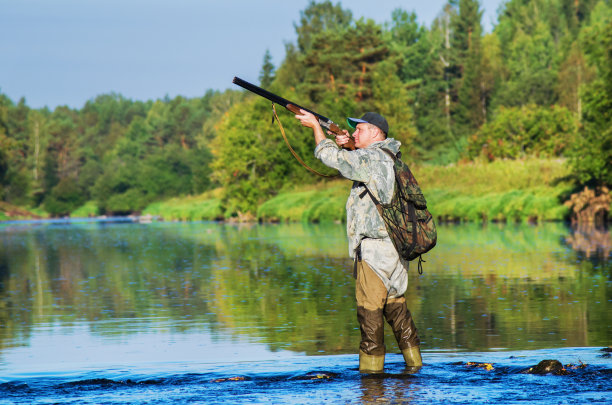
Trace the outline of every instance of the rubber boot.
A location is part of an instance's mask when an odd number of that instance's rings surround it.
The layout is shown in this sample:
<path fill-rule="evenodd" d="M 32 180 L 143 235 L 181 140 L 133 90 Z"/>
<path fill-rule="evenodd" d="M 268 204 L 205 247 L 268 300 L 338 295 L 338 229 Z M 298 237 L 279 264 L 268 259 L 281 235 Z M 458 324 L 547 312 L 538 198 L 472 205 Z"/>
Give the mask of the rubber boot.
<path fill-rule="evenodd" d="M 412 368 L 418 368 L 422 367 L 422 359 L 419 346 L 412 346 L 408 348 L 403 350 L 402 349 L 402 353 L 407 367 Z"/>
<path fill-rule="evenodd" d="M 359 371 L 363 373 L 379 373 L 383 372 L 385 355 L 369 355 L 360 350 L 359 353 Z"/>

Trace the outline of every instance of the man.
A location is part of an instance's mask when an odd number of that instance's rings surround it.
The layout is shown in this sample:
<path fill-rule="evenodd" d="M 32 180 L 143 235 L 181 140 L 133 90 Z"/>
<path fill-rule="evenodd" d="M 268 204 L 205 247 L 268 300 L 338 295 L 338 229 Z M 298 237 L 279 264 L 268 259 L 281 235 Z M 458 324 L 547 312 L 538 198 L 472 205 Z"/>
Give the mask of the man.
<path fill-rule="evenodd" d="M 343 135 L 336 136 L 336 144 L 325 136 L 315 116 L 304 110 L 295 117 L 305 126 L 313 129 L 316 146 L 314 155 L 327 166 L 337 169 L 343 177 L 354 181 L 346 206 L 347 212 L 347 231 L 349 242 L 349 254 L 355 260 L 354 275 L 356 282 L 357 313 L 361 332 L 361 340 L 359 354 L 359 368 L 361 372 L 382 372 L 385 354 L 384 337 L 384 317 L 391 326 L 408 367 L 422 367 L 417 331 L 403 295 L 407 287 L 407 262 L 400 258 L 391 241 L 382 218 L 367 191 L 364 184 L 381 203 L 389 203 L 393 195 L 395 185 L 394 164 L 392 159 L 382 148 L 387 149 L 395 154 L 399 153 L 400 142 L 387 136 L 389 130 L 387 120 L 377 113 L 369 112 L 359 118 L 348 118 L 347 123 L 355 130 L 351 140 L 346 129 Z"/>

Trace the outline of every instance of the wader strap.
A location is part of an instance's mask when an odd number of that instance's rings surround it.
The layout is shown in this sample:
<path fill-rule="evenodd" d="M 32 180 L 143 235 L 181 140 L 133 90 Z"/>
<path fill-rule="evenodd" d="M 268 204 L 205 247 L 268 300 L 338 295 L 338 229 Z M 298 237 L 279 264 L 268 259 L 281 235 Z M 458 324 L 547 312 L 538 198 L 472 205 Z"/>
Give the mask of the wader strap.
<path fill-rule="evenodd" d="M 280 120 L 277 115 L 274 104 L 273 102 L 272 106 L 274 117 L 278 123 L 281 133 L 285 142 L 291 153 L 302 166 L 311 172 L 322 177 L 332 178 L 340 176 L 339 174 L 331 175 L 324 174 L 317 171 L 308 166 L 297 154 L 291 146 L 287 138 L 283 127 Z"/>

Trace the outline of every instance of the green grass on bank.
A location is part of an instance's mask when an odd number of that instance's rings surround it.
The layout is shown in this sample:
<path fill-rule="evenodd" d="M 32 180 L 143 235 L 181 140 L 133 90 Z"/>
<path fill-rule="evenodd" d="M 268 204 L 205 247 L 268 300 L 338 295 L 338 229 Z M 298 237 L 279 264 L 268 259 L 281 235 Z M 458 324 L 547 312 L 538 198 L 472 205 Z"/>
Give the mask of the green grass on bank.
<path fill-rule="evenodd" d="M 569 182 L 562 180 L 571 174 L 564 159 L 549 159 L 527 158 L 518 160 L 498 160 L 491 162 L 473 162 L 443 166 L 424 165 L 413 168 L 414 174 L 424 190 L 441 189 L 474 196 L 492 193 L 503 193 L 516 190 L 525 190 L 546 187 L 544 188 L 570 187 Z"/>
<path fill-rule="evenodd" d="M 312 185 L 306 190 L 294 190 L 282 193 L 260 205 L 257 214 L 258 219 L 268 222 L 296 222 L 300 221 L 309 222 L 341 222 L 345 220 L 345 208 L 346 198 L 350 189 L 350 184 L 346 181 L 334 181 L 322 186 L 318 186 L 315 190 Z"/>
<path fill-rule="evenodd" d="M 563 220 L 569 215 L 569 210 L 563 205 L 563 201 L 568 198 L 572 186 L 566 179 L 570 173 L 563 159 L 544 159 L 530 158 L 522 160 L 498 160 L 490 163 L 474 162 L 462 165 L 440 166 L 422 166 L 414 169 L 415 175 L 420 183 L 427 198 L 430 211 L 441 221 L 540 221 Z"/>
<path fill-rule="evenodd" d="M 95 201 L 88 201 L 82 206 L 78 208 L 70 214 L 70 217 L 75 218 L 85 218 L 94 217 L 99 215 L 99 209 Z"/>
<path fill-rule="evenodd" d="M 568 196 L 571 186 L 567 181 L 563 180 L 569 173 L 564 161 L 559 159 L 540 159 L 533 158 L 522 160 L 499 160 L 491 163 L 477 162 L 460 165 L 438 166 L 419 166 L 412 169 L 424 192 L 431 212 L 439 221 L 540 221 L 563 220 L 570 212 L 561 202 Z M 345 221 L 344 208 L 350 185 L 345 179 L 323 183 L 315 189 L 303 190 L 297 189 L 282 193 L 262 204 L 258 211 L 258 218 L 265 221 Z"/>
<path fill-rule="evenodd" d="M 424 192 L 431 212 L 440 221 L 540 221 L 563 220 L 569 215 L 568 209 L 562 204 L 568 198 L 572 185 L 565 178 L 570 174 L 564 160 L 530 158 L 522 160 L 498 160 L 491 163 L 477 162 L 445 166 L 414 166 L 412 169 Z M 313 185 L 303 185 L 289 188 L 261 204 L 256 214 L 258 219 L 267 222 L 344 222 L 346 201 L 352 182 L 345 180 L 325 180 Z M 166 220 L 192 221 L 224 219 L 221 203 L 222 188 L 196 196 L 177 197 L 165 201 L 152 203 L 143 210 L 142 214 L 156 216 Z M 72 213 L 71 217 L 89 217 L 99 215 L 97 204 L 90 201 Z M 19 211 L 17 207 L 6 205 L 5 209 L 0 209 L 0 220 L 15 219 L 14 213 Z M 43 217 L 48 216 L 42 211 L 28 210 Z"/>
<path fill-rule="evenodd" d="M 214 190 L 197 196 L 190 196 L 173 198 L 165 201 L 152 203 L 143 210 L 142 215 L 150 215 L 159 217 L 164 220 L 194 221 L 207 220 L 216 220 L 223 219 L 223 214 L 221 208 L 220 190 Z"/>
<path fill-rule="evenodd" d="M 35 208 L 25 207 L 21 207 L 13 205 L 3 201 L 0 201 L 0 221 L 11 220 L 30 219 L 34 219 L 45 218 L 49 215 L 41 209 Z"/>

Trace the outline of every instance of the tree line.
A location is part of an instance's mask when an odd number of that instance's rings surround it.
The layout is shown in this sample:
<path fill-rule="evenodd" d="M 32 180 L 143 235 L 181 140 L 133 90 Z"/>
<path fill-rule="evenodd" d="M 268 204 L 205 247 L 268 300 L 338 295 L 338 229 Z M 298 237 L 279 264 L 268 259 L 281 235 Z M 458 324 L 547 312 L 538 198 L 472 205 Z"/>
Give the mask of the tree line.
<path fill-rule="evenodd" d="M 478 0 L 450 0 L 429 27 L 418 23 L 416 14 L 397 8 L 386 23 L 354 18 L 350 10 L 329 1 L 311 2 L 301 13 L 295 25 L 297 41 L 286 44 L 286 57 L 276 68 L 268 51 L 264 56 L 259 81 L 265 88 L 326 115 L 342 125 L 346 116 L 358 116 L 367 111 L 378 111 L 389 119 L 391 136 L 401 141 L 403 154 L 412 163 L 448 164 L 477 159 L 489 160 L 532 156 L 568 158 L 576 185 L 612 185 L 612 8 L 609 0 L 509 0 L 500 9 L 497 23 L 491 33 L 483 33 L 481 8 Z M 64 215 L 93 200 L 101 213 L 124 214 L 139 211 L 155 200 L 201 192 L 223 185 L 222 205 L 226 216 L 254 212 L 258 204 L 293 184 L 313 184 L 321 180 L 302 169 L 289 154 L 272 119 L 272 110 L 268 101 L 234 89 L 221 92 L 210 90 L 200 98 L 175 97 L 149 101 L 134 101 L 117 94 L 99 95 L 80 108 L 30 109 L 23 99 L 16 103 L 0 93 L 0 200 L 17 205 L 41 208 L 54 215 Z M 324 171 L 312 155 L 312 138 L 286 113 L 278 112 L 292 146 L 308 164 Z"/>

